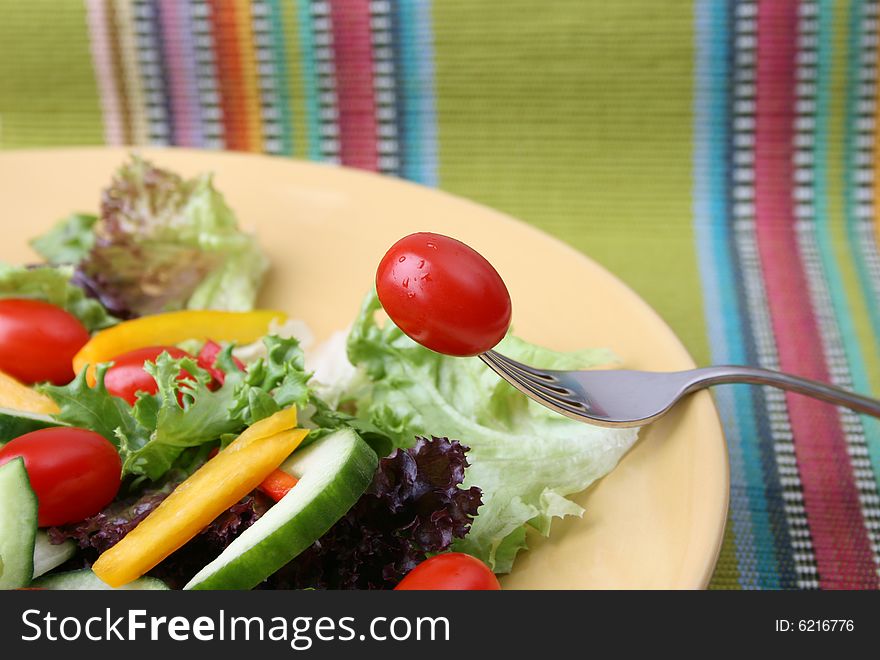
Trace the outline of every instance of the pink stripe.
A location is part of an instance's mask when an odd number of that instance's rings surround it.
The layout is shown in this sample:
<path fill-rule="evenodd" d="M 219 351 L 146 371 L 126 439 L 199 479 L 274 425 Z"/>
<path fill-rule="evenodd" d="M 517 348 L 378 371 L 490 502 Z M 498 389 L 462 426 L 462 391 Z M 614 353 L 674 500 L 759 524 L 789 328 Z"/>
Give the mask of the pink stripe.
<path fill-rule="evenodd" d="M 343 164 L 374 171 L 378 170 L 378 156 L 376 106 L 374 92 L 372 48 L 370 22 L 369 0 L 330 0 L 339 118 L 340 142 L 340 156 Z"/>
<path fill-rule="evenodd" d="M 167 64 L 168 85 L 174 134 L 173 143 L 180 146 L 200 146 L 198 102 L 196 95 L 195 56 L 186 46 L 186 39 L 192 38 L 185 31 L 187 18 L 185 5 L 177 0 L 160 0 L 160 18 L 164 54 Z"/>
<path fill-rule="evenodd" d="M 107 16 L 103 0 L 87 0 L 86 4 L 88 24 L 94 68 L 99 91 L 104 127 L 105 142 L 110 145 L 123 145 L 124 135 L 119 97 L 113 66 L 113 54 L 107 31 Z"/>
<path fill-rule="evenodd" d="M 760 0 L 758 14 L 757 89 L 755 147 L 755 208 L 759 249 L 770 305 L 773 329 L 777 342 L 781 368 L 815 380 L 830 381 L 823 354 L 817 319 L 812 308 L 794 226 L 793 190 L 793 157 L 798 0 Z M 821 588 L 878 587 L 876 573 L 858 569 L 874 564 L 837 410 L 795 393 L 786 395 L 802 482 L 805 508 L 813 540 Z"/>

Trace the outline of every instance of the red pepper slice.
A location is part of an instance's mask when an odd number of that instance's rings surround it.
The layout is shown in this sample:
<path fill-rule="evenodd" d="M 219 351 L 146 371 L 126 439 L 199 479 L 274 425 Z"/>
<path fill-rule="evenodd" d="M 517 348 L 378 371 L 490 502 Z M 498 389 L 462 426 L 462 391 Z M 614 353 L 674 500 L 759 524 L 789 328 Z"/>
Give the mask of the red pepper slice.
<path fill-rule="evenodd" d="M 279 469 L 274 469 L 256 488 L 276 502 L 281 500 L 298 482 L 297 478 Z M 219 449 L 215 448 L 208 454 L 211 459 L 219 453 Z"/>
<path fill-rule="evenodd" d="M 298 482 L 298 479 L 280 469 L 276 469 L 265 478 L 257 488 L 276 502 L 281 500 Z"/>

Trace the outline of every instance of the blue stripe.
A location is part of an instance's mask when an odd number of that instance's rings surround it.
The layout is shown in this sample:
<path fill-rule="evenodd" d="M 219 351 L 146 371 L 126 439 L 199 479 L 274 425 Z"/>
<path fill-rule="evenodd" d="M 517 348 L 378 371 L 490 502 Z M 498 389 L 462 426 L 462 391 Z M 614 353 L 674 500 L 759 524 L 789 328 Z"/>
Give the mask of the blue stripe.
<path fill-rule="evenodd" d="M 698 258 L 704 292 L 705 314 L 713 360 L 723 362 L 728 361 L 729 339 L 724 320 L 739 313 L 734 307 L 724 311 L 723 290 L 731 291 L 729 254 L 726 248 L 727 208 L 726 191 L 728 162 L 725 134 L 727 122 L 729 43 L 729 24 L 726 8 L 711 0 L 698 0 L 695 7 L 696 69 L 694 120 L 694 186 L 693 197 Z M 748 494 L 741 486 L 746 482 L 741 433 L 738 423 L 733 388 L 717 388 L 715 396 L 729 446 L 731 473 L 731 504 L 730 515 L 740 582 L 749 585 L 757 582 L 754 540 Z"/>
<path fill-rule="evenodd" d="M 317 69 L 314 53 L 313 27 L 310 0 L 294 0 L 296 3 L 301 57 L 304 86 L 304 94 L 306 113 L 305 121 L 307 133 L 308 159 L 316 161 L 324 160 L 321 142 L 320 115 L 320 93 L 318 84 Z"/>
<path fill-rule="evenodd" d="M 430 186 L 438 186 L 437 147 L 437 129 L 433 37 L 432 30 L 431 0 L 406 0 L 395 4 L 396 11 L 394 20 L 396 54 L 395 62 L 398 79 L 398 127 L 401 157 L 401 173 L 403 177 Z"/>
<path fill-rule="evenodd" d="M 755 363 L 759 360 L 747 311 L 748 303 L 732 227 L 731 199 L 727 189 L 732 184 L 730 166 L 732 147 L 728 133 L 731 121 L 729 80 L 732 66 L 731 37 L 731 9 L 723 3 L 701 1 L 697 3 L 697 38 L 696 143 L 694 169 L 695 185 L 695 231 L 704 288 L 705 311 L 713 361 L 717 363 Z M 763 390 L 749 387 L 727 387 L 716 390 L 716 398 L 731 450 L 731 513 L 741 585 L 746 588 L 796 587 L 797 580 L 789 530 Z"/>

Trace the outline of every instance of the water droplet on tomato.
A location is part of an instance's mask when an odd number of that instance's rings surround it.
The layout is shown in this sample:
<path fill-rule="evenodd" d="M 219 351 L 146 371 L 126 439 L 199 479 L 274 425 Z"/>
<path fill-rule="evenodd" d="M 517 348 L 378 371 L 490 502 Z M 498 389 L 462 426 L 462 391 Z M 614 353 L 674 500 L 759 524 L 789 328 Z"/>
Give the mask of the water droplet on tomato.
<path fill-rule="evenodd" d="M 398 260 L 401 263 L 405 261 L 406 260 L 406 256 L 400 256 Z"/>
<path fill-rule="evenodd" d="M 424 267 L 425 263 L 425 259 L 421 259 L 418 264 L 418 268 L 420 269 Z"/>
<path fill-rule="evenodd" d="M 428 248 L 435 249 L 436 251 L 437 247 L 434 243 L 430 242 L 429 241 L 426 245 Z"/>
<path fill-rule="evenodd" d="M 411 291 L 408 291 L 407 293 L 407 297 L 411 299 L 415 297 L 416 296 L 415 292 Z"/>
<path fill-rule="evenodd" d="M 402 285 L 404 288 L 408 288 L 409 282 L 409 277 L 407 277 L 402 281 Z"/>

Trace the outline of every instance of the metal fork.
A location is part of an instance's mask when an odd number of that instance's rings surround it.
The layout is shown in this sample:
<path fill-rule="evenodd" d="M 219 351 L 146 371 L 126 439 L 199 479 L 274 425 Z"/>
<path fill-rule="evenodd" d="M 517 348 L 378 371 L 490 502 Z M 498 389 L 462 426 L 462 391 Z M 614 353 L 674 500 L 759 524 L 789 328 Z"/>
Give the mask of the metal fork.
<path fill-rule="evenodd" d="M 569 418 L 607 427 L 632 427 L 645 425 L 661 417 L 686 395 L 714 385 L 742 383 L 773 386 L 805 395 L 880 418 L 880 400 L 870 398 L 824 383 L 766 369 L 744 366 L 714 366 L 678 372 L 653 372 L 625 370 L 567 371 L 535 369 L 491 350 L 478 356 L 500 376 L 531 399 Z"/>

